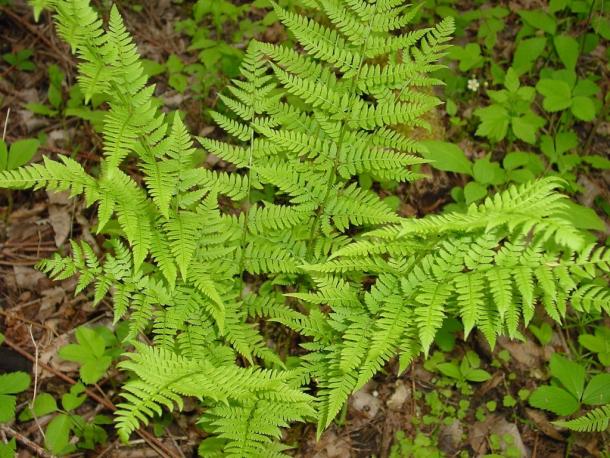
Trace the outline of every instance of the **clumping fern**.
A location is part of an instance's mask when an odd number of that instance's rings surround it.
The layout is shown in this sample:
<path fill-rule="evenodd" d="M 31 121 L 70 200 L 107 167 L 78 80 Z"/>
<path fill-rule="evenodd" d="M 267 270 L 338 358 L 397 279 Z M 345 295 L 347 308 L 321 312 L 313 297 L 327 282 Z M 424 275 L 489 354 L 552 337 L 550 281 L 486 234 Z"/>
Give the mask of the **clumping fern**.
<path fill-rule="evenodd" d="M 461 317 L 467 335 L 478 327 L 492 344 L 500 334 L 518 337 L 539 304 L 558 322 L 566 315 L 568 305 L 583 313 L 608 311 L 610 292 L 602 278 L 610 272 L 610 251 L 588 245 L 565 217 L 565 198 L 558 191 L 561 181 L 548 179 L 510 188 L 466 212 L 405 219 L 390 209 L 377 194 L 359 187 L 358 176 L 406 182 L 419 178 L 422 146 L 410 132 L 429 128 L 424 115 L 440 103 L 429 88 L 441 82 L 429 76 L 446 50 L 454 28 L 449 18 L 430 28 L 406 30 L 419 10 L 400 0 L 300 0 L 301 10 L 286 10 L 274 4 L 275 12 L 299 46 L 250 43 L 237 78 L 221 96 L 222 107 L 211 116 L 232 141 L 197 137 L 198 145 L 232 165 L 223 172 L 198 165 L 195 145 L 178 113 L 167 115 L 158 110 L 135 46 L 114 6 L 105 25 L 87 0 L 49 0 L 33 4 L 52 8 L 59 33 L 79 58 L 79 83 L 87 99 L 100 95 L 109 101 L 104 127 L 104 148 L 99 173 L 89 174 L 76 161 L 63 157 L 0 174 L 0 186 L 17 189 L 66 190 L 97 209 L 97 231 L 108 239 L 102 259 L 85 243 L 73 242 L 70 257 L 56 255 L 39 266 L 55 279 L 79 275 L 78 291 L 92 286 L 95 303 L 111 294 L 116 320 L 128 319 L 133 349 L 120 367 L 134 375 L 125 385 L 115 424 L 122 439 L 165 409 L 181 409 L 184 396 L 198 397 L 204 411 L 200 424 L 207 434 L 218 437 L 223 456 L 285 456 L 281 429 L 297 421 L 317 421 L 319 434 L 329 426 L 352 392 L 367 383 L 391 358 L 398 357 L 402 371 L 421 353 L 427 354 L 445 317 Z M 266 343 L 266 323 L 278 323 L 303 337 L 300 355 L 288 370 L 284 359 Z M 144 180 L 138 181 L 123 170 L 127 157 Z M 142 334 L 152 337 L 152 344 L 142 344 Z"/>

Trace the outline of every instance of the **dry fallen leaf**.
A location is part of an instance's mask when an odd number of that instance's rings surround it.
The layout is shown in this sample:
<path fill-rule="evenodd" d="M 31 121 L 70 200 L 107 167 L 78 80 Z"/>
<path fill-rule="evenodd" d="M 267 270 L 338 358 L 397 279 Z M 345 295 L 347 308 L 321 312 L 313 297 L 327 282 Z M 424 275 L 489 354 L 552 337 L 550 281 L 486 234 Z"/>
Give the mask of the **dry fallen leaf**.
<path fill-rule="evenodd" d="M 524 368 L 534 368 L 539 366 L 543 358 L 543 354 L 542 349 L 530 340 L 522 343 L 510 340 L 501 336 L 498 340 L 498 345 L 508 351 L 512 357 L 514 361 Z"/>
<path fill-rule="evenodd" d="M 367 418 L 371 419 L 375 417 L 379 411 L 381 407 L 381 401 L 376 397 L 364 390 L 360 390 L 353 394 L 350 400 L 351 407 L 363 414 Z"/>
<path fill-rule="evenodd" d="M 391 410 L 396 411 L 400 411 L 407 400 L 411 396 L 410 390 L 402 381 L 398 381 L 394 392 L 389 398 L 386 402 L 387 407 Z"/>
<path fill-rule="evenodd" d="M 40 306 L 39 314 L 43 314 L 47 315 L 53 312 L 55 307 L 63 302 L 66 294 L 64 289 L 61 287 L 56 287 L 42 291 L 41 308 Z"/>
<path fill-rule="evenodd" d="M 327 431 L 322 437 L 320 441 L 316 443 L 316 449 L 318 452 L 314 454 L 312 458 L 350 458 L 351 456 L 352 447 L 348 437 L 338 437 L 334 431 Z"/>
<path fill-rule="evenodd" d="M 523 458 L 528 457 L 530 452 L 525 446 L 518 429 L 516 425 L 508 422 L 505 418 L 496 414 L 490 415 L 482 422 L 476 422 L 470 429 L 468 438 L 470 445 L 475 452 L 476 456 L 481 456 L 488 452 L 488 438 L 493 434 L 497 435 L 501 437 L 506 434 L 510 435 L 513 439 L 513 445 L 519 449 Z M 506 444 L 502 441 L 502 447 L 505 448 Z"/>
<path fill-rule="evenodd" d="M 50 344 L 45 347 L 40 353 L 40 361 L 45 364 L 49 365 L 60 372 L 69 373 L 78 371 L 79 366 L 77 363 L 63 360 L 57 355 L 60 348 L 72 342 L 70 335 L 66 333 L 52 340 Z M 54 375 L 44 371 L 43 373 L 43 377 L 51 377 Z"/>
<path fill-rule="evenodd" d="M 446 455 L 451 456 L 455 455 L 459 451 L 464 430 L 460 421 L 456 419 L 449 425 L 442 425 L 439 431 L 438 444 L 439 449 L 443 451 Z"/>
<path fill-rule="evenodd" d="M 49 214 L 49 221 L 54 231 L 54 238 L 56 246 L 58 247 L 62 246 L 70 234 L 72 221 L 71 216 L 66 206 L 50 205 L 48 210 Z"/>
<path fill-rule="evenodd" d="M 526 411 L 526 416 L 535 423 L 538 428 L 545 434 L 550 437 L 559 441 L 565 441 L 565 439 L 547 418 L 545 414 L 541 411 L 527 408 Z"/>
<path fill-rule="evenodd" d="M 530 456 L 530 452 L 525 446 L 519 431 L 517 425 L 513 423 L 510 423 L 503 418 L 499 418 L 492 426 L 490 430 L 490 434 L 494 434 L 499 436 L 502 438 L 508 435 L 512 437 L 512 446 L 517 448 L 520 451 L 521 457 L 525 458 Z M 504 452 L 505 445 L 502 441 L 503 449 Z"/>
<path fill-rule="evenodd" d="M 28 290 L 35 291 L 38 289 L 39 281 L 45 279 L 45 275 L 43 273 L 36 270 L 30 267 L 14 265 L 13 269 L 15 276 L 15 280 L 18 288 Z"/>

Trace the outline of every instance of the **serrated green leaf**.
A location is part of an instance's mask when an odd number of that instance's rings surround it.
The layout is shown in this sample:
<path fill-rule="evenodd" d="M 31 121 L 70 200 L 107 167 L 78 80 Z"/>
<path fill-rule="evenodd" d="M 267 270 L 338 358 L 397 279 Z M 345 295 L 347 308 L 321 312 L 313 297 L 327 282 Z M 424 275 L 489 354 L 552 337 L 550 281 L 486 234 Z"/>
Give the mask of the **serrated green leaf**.
<path fill-rule="evenodd" d="M 504 82 L 504 85 L 507 90 L 511 92 L 517 92 L 520 86 L 519 78 L 518 75 L 512 67 L 507 70 Z"/>
<path fill-rule="evenodd" d="M 474 114 L 480 118 L 481 122 L 476 132 L 476 135 L 481 136 L 485 136 L 491 140 L 498 141 L 502 140 L 506 136 L 508 129 L 510 118 L 507 110 L 503 106 L 494 104 L 488 107 L 477 109 Z"/>
<path fill-rule="evenodd" d="M 475 181 L 466 184 L 464 188 L 464 196 L 467 206 L 474 202 L 478 201 L 483 198 L 486 197 L 488 192 L 486 187 L 479 183 Z"/>
<path fill-rule="evenodd" d="M 5 443 L 0 441 L 0 458 L 14 458 L 16 455 L 16 447 L 17 443 L 15 438 L 10 439 L 6 445 Z"/>
<path fill-rule="evenodd" d="M 69 411 L 73 410 L 77 408 L 84 403 L 86 399 L 86 395 L 82 394 L 85 390 L 85 386 L 81 383 L 77 383 L 71 387 L 70 391 L 62 396 L 62 405 L 65 410 Z"/>
<path fill-rule="evenodd" d="M 80 371 L 81 380 L 87 384 L 91 384 L 95 383 L 101 379 L 104 375 L 112 362 L 112 358 L 109 356 L 102 356 L 100 357 L 86 362 L 81 366 Z"/>
<path fill-rule="evenodd" d="M 8 158 L 8 149 L 6 144 L 1 138 L 0 140 L 0 171 L 2 171 L 7 170 Z"/>
<path fill-rule="evenodd" d="M 443 363 L 437 364 L 436 368 L 444 375 L 451 378 L 458 380 L 462 379 L 462 376 L 458 367 L 454 362 L 450 362 Z"/>
<path fill-rule="evenodd" d="M 557 25 L 555 19 L 551 16 L 541 10 L 532 10 L 530 11 L 522 10 L 518 12 L 518 13 L 525 22 L 534 28 L 542 30 L 547 33 L 551 35 L 555 35 Z"/>
<path fill-rule="evenodd" d="M 597 155 L 588 155 L 582 157 L 582 160 L 590 165 L 594 168 L 602 170 L 610 170 L 610 160 L 604 157 Z"/>
<path fill-rule="evenodd" d="M 524 141 L 527 143 L 534 144 L 536 141 L 536 137 L 537 127 L 530 122 L 525 116 L 521 117 L 513 117 L 511 120 L 511 124 L 514 135 L 519 139 Z"/>
<path fill-rule="evenodd" d="M 456 145 L 452 143 L 441 141 L 423 141 L 422 144 L 427 149 L 421 153 L 424 158 L 429 160 L 434 168 L 439 170 L 470 175 L 472 172 L 472 164 L 466 157 L 462 149 Z"/>
<path fill-rule="evenodd" d="M 599 374 L 592 377 L 585 389 L 582 398 L 582 402 L 589 405 L 602 405 L 610 403 L 610 374 Z"/>
<path fill-rule="evenodd" d="M 581 399 L 583 392 L 585 381 L 585 371 L 584 367 L 556 353 L 554 353 L 551 358 L 550 363 L 550 369 L 552 376 L 559 380 L 565 389 L 574 396 L 577 400 Z"/>
<path fill-rule="evenodd" d="M 28 407 L 21 412 L 19 416 L 19 421 L 28 421 L 35 417 L 34 416 L 38 417 L 46 415 L 53 412 L 57 411 L 57 404 L 55 398 L 51 394 L 42 392 L 38 394 L 35 399 L 33 408 L 31 409 Z"/>
<path fill-rule="evenodd" d="M 518 43 L 513 58 L 513 66 L 516 72 L 520 75 L 530 70 L 530 69 L 537 58 L 541 55 L 545 48 L 547 39 L 544 37 L 536 37 L 522 40 Z"/>
<path fill-rule="evenodd" d="M 492 161 L 488 158 L 483 158 L 475 161 L 473 168 L 473 175 L 476 181 L 482 184 L 498 185 L 504 183 L 505 179 L 505 171 L 503 170 L 498 162 Z"/>
<path fill-rule="evenodd" d="M 469 381 L 479 383 L 489 380 L 491 377 L 490 373 L 482 369 L 472 369 L 463 373 L 464 378 Z"/>
<path fill-rule="evenodd" d="M 6 169 L 10 170 L 15 169 L 29 162 L 36 153 L 41 143 L 36 139 L 25 139 L 23 140 L 19 140 L 13 143 L 10 148 L 8 160 Z"/>
<path fill-rule="evenodd" d="M 11 395 L 0 394 L 0 423 L 7 422 L 11 421 L 14 418 L 16 406 L 16 397 Z"/>
<path fill-rule="evenodd" d="M 45 444 L 51 453 L 56 454 L 65 454 L 74 450 L 75 446 L 69 443 L 71 429 L 74 423 L 68 415 L 60 414 L 55 417 L 49 424 L 45 433 Z"/>
<path fill-rule="evenodd" d="M 541 79 L 536 86 L 537 91 L 544 96 L 543 107 L 546 111 L 553 112 L 559 111 L 567 108 L 571 106 L 571 90 L 569 85 L 564 81 L 548 79 Z"/>
<path fill-rule="evenodd" d="M 579 44 L 573 37 L 566 35 L 556 35 L 553 40 L 556 51 L 565 67 L 573 70 L 576 66 L 579 54 Z"/>
<path fill-rule="evenodd" d="M 534 407 L 550 411 L 558 415 L 565 416 L 570 415 L 577 411 L 580 405 L 577 399 L 564 389 L 553 386 L 543 386 L 538 388 L 530 395 L 529 400 L 530 405 Z"/>
<path fill-rule="evenodd" d="M 572 99 L 571 110 L 575 117 L 583 121 L 591 121 L 595 119 L 595 105 L 593 101 L 590 97 L 581 96 L 577 96 Z"/>
<path fill-rule="evenodd" d="M 560 11 L 564 9 L 568 6 L 571 1 L 572 0 L 550 0 L 548 9 L 550 13 L 555 13 Z"/>
<path fill-rule="evenodd" d="M 577 228 L 581 229 L 599 231 L 604 231 L 606 228 L 604 221 L 599 217 L 595 211 L 591 208 L 583 206 L 571 201 L 567 201 L 564 213 L 569 221 Z"/>
<path fill-rule="evenodd" d="M 30 375 L 24 372 L 18 371 L 4 374 L 0 374 L 0 394 L 15 394 L 20 393 L 24 391 L 29 387 L 31 380 Z"/>

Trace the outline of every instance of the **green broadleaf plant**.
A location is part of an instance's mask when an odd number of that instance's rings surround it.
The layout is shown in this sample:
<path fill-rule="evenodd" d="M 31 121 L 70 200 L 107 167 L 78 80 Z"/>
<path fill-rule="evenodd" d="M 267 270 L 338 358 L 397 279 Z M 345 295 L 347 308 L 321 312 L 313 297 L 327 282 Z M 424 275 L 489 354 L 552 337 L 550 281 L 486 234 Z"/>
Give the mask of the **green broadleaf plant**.
<path fill-rule="evenodd" d="M 439 170 L 472 175 L 472 165 L 461 148 L 454 144 L 446 142 L 433 140 L 423 141 L 422 144 L 425 148 L 420 154 L 429 161 L 433 167 Z"/>
<path fill-rule="evenodd" d="M 480 359 L 476 353 L 469 351 L 461 360 L 460 362 L 454 361 L 437 364 L 436 368 L 444 375 L 460 382 L 472 382 L 479 383 L 487 380 L 492 377 L 488 372 L 480 368 Z"/>
<path fill-rule="evenodd" d="M 77 344 L 69 344 L 63 347 L 59 351 L 59 356 L 66 360 L 76 362 L 80 364 L 80 376 L 82 381 L 87 384 L 92 384 L 97 382 L 106 372 L 112 362 L 114 356 L 118 356 L 115 348 L 112 348 L 114 337 L 107 328 L 101 327 L 96 328 L 78 327 L 75 333 Z"/>
<path fill-rule="evenodd" d="M 123 386 L 124 403 L 120 403 L 115 422 L 122 440 L 165 409 L 182 408 L 186 395 L 200 399 L 205 412 L 199 422 L 225 456 L 282 456 L 281 429 L 296 421 L 317 421 L 319 434 L 330 425 L 351 394 L 370 380 L 391 358 L 398 357 L 401 372 L 421 353 L 427 354 L 446 316 L 461 318 L 466 336 L 477 326 L 493 346 L 499 334 L 520 337 L 519 324 L 530 322 L 538 304 L 557 322 L 566 317 L 568 302 L 580 313 L 608 311 L 609 289 L 596 279 L 610 270 L 610 251 L 590 245 L 563 215 L 565 197 L 558 192 L 561 181 L 551 178 L 512 187 L 462 212 L 416 219 L 399 217 L 378 195 L 359 186 L 358 177 L 366 175 L 379 182 L 408 182 L 420 176 L 412 167 L 424 162 L 415 134 L 429 126 L 423 116 L 439 104 L 428 88 L 441 82 L 429 76 L 446 50 L 455 26 L 449 18 L 430 28 L 394 33 L 409 26 L 418 11 L 399 0 L 301 0 L 302 14 L 273 5 L 275 13 L 300 46 L 287 46 L 253 42 L 248 46 L 239 77 L 220 98 L 225 108 L 211 116 L 233 141 L 197 138 L 202 147 L 234 166 L 228 171 L 212 170 L 198 165 L 192 140 L 178 113 L 168 117 L 157 109 L 137 52 L 116 8 L 111 9 L 107 29 L 86 0 L 55 0 L 51 2 L 58 31 L 79 58 L 80 86 L 86 100 L 102 95 L 110 100 L 104 126 L 104 149 L 98 174 L 88 174 L 79 163 L 65 156 L 0 174 L 1 187 L 65 190 L 97 207 L 97 231 L 107 237 L 106 252 L 100 259 L 87 243 L 73 241 L 70 257 L 56 256 L 40 264 L 42 269 L 58 279 L 79 275 L 78 292 L 92 284 L 95 303 L 111 293 L 116 319 L 130 323 L 126 340 L 134 346 L 120 366 L 133 375 Z M 303 337 L 299 355 L 288 363 L 266 343 L 265 324 L 282 325 Z M 122 170 L 127 155 L 143 177 L 143 186 Z M 153 338 L 150 346 L 137 338 L 143 333 Z"/>
<path fill-rule="evenodd" d="M 8 372 L 10 373 L 0 374 L 0 423 L 8 422 L 14 418 L 16 405 L 16 397 L 15 395 L 24 391 L 29 387 L 31 379 L 28 373 L 22 372 Z"/>
<path fill-rule="evenodd" d="M 601 364 L 605 366 L 610 366 L 610 329 L 604 326 L 600 326 L 595 328 L 594 334 L 579 334 L 578 340 L 581 346 L 596 354 Z"/>
<path fill-rule="evenodd" d="M 558 415 L 565 416 L 575 413 L 582 403 L 588 405 L 602 405 L 610 403 L 610 374 L 602 374 L 594 375 L 585 386 L 586 371 L 584 367 L 558 354 L 553 354 L 550 363 L 550 374 L 560 383 L 556 385 L 539 386 L 530 396 L 529 402 L 532 406 L 550 411 Z"/>
<path fill-rule="evenodd" d="M 545 123 L 544 119 L 537 115 L 531 108 L 535 95 L 534 88 L 527 86 L 521 86 L 516 72 L 511 67 L 506 74 L 504 82 L 505 89 L 496 91 L 487 91 L 490 98 L 494 103 L 486 107 L 477 109 L 474 114 L 482 120 L 478 128 L 476 134 L 497 142 L 503 139 L 507 136 L 510 126 L 513 136 L 530 144 L 536 143 L 536 133 Z"/>
<path fill-rule="evenodd" d="M 26 139 L 18 140 L 12 143 L 9 148 L 4 141 L 0 139 L 0 171 L 13 170 L 28 163 L 36 153 L 41 143 L 36 139 Z"/>
<path fill-rule="evenodd" d="M 595 92 L 591 93 L 590 85 L 582 81 L 576 82 L 575 78 L 562 76 L 555 78 L 541 78 L 536 85 L 536 90 L 543 96 L 543 100 L 542 104 L 544 109 L 549 112 L 558 112 L 569 108 L 574 116 L 578 119 L 584 121 L 592 121 L 595 117 L 597 111 L 593 95 Z"/>

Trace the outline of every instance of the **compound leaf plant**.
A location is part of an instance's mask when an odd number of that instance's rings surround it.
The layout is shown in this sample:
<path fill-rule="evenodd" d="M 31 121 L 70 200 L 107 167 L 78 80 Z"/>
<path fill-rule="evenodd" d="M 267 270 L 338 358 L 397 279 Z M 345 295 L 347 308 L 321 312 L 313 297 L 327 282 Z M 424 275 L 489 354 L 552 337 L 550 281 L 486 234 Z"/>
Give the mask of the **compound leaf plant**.
<path fill-rule="evenodd" d="M 581 313 L 608 311 L 610 292 L 602 278 L 610 271 L 610 251 L 585 244 L 585 237 L 569 223 L 560 180 L 550 178 L 513 186 L 462 213 L 447 213 L 419 219 L 399 217 L 378 195 L 359 186 L 358 176 L 406 182 L 419 178 L 425 147 L 414 138 L 429 126 L 424 115 L 441 103 L 430 89 L 441 82 L 430 76 L 447 50 L 455 26 L 449 18 L 430 28 L 414 28 L 411 24 L 419 9 L 399 0 L 301 0 L 289 11 L 274 4 L 275 13 L 300 46 L 251 42 L 241 66 L 241 74 L 221 97 L 224 107 L 211 116 L 233 141 L 197 138 L 202 147 L 233 165 L 225 171 L 201 167 L 192 137 L 177 112 L 167 115 L 158 109 L 136 48 L 116 7 L 112 8 L 106 25 L 87 0 L 33 1 L 35 8 L 50 7 L 59 33 L 79 58 L 79 85 L 87 101 L 98 95 L 109 101 L 103 129 L 104 147 L 100 169 L 93 175 L 66 155 L 0 173 L 0 187 L 65 191 L 97 208 L 97 232 L 106 237 L 105 254 L 99 258 L 87 243 L 73 241 L 69 256 L 56 255 L 39 266 L 56 280 L 78 275 L 78 292 L 92 285 L 95 303 L 111 294 L 116 320 L 128 320 L 131 349 L 120 366 L 132 376 L 124 385 L 115 424 L 125 441 L 133 431 L 166 409 L 181 408 L 186 395 L 201 400 L 201 425 L 224 456 L 283 456 L 282 428 L 299 421 L 317 421 L 319 435 L 332 423 L 351 393 L 363 386 L 392 358 L 399 357 L 401 372 L 422 352 L 426 356 L 445 317 L 461 318 L 466 337 L 476 326 L 493 345 L 498 334 L 519 337 L 521 323 L 529 323 L 538 304 L 557 322 L 566 315 L 568 304 Z M 301 336 L 301 350 L 290 358 L 268 346 L 264 329 L 276 322 Z M 136 180 L 124 170 L 127 157 L 132 171 L 134 164 L 144 180 Z"/>

